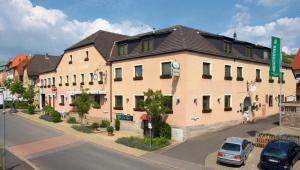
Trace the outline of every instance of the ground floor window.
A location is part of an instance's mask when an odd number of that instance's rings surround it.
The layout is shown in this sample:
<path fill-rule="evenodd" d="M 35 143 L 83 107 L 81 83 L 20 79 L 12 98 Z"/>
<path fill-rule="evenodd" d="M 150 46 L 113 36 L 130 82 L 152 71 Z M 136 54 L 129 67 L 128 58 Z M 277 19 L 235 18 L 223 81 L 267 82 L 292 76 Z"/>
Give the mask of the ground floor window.
<path fill-rule="evenodd" d="M 272 107 L 273 105 L 273 95 L 269 95 L 269 100 L 268 101 L 269 107 Z"/>
<path fill-rule="evenodd" d="M 166 97 L 165 106 L 166 107 L 168 108 L 167 113 L 173 113 L 173 97 L 171 96 L 164 96 Z"/>
<path fill-rule="evenodd" d="M 115 105 L 114 109 L 117 110 L 123 110 L 123 96 L 119 95 L 116 95 L 115 98 Z"/>
<path fill-rule="evenodd" d="M 135 106 L 134 110 L 137 111 L 143 111 L 141 104 L 142 101 L 144 101 L 144 96 L 135 96 Z"/>
<path fill-rule="evenodd" d="M 232 110 L 231 105 L 231 95 L 225 95 L 224 98 L 224 110 L 227 111 L 231 111 Z"/>
<path fill-rule="evenodd" d="M 59 103 L 60 105 L 64 105 L 64 95 L 60 95 L 60 96 L 59 100 L 60 98 Z"/>
<path fill-rule="evenodd" d="M 94 94 L 96 95 L 90 95 L 90 100 L 92 104 L 92 107 L 98 109 L 100 108 L 100 95 L 98 94 Z"/>
<path fill-rule="evenodd" d="M 210 96 L 208 95 L 206 95 L 202 97 L 202 105 L 203 107 L 202 112 L 205 113 L 210 113 L 211 112 L 210 105 Z"/>
<path fill-rule="evenodd" d="M 70 95 L 70 100 L 71 98 L 70 103 L 70 105 L 73 106 L 75 105 L 76 97 L 75 95 Z"/>

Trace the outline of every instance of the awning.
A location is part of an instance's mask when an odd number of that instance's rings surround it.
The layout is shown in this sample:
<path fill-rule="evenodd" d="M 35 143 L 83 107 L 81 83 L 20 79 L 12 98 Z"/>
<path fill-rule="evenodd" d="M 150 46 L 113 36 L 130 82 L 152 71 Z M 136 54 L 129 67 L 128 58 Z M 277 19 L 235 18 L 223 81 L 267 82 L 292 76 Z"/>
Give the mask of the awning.
<path fill-rule="evenodd" d="M 148 120 L 149 118 L 150 117 L 146 114 L 144 114 L 139 118 L 144 121 L 144 120 Z"/>
<path fill-rule="evenodd" d="M 81 91 L 77 90 L 78 91 L 74 90 L 72 91 L 66 91 L 66 94 L 74 95 L 77 94 L 81 94 Z"/>
<path fill-rule="evenodd" d="M 106 92 L 105 91 L 97 90 L 88 90 L 87 93 L 90 94 L 106 94 Z M 83 91 L 75 90 L 73 91 L 67 91 L 66 93 L 70 95 L 75 95 L 83 93 L 81 92 Z"/>

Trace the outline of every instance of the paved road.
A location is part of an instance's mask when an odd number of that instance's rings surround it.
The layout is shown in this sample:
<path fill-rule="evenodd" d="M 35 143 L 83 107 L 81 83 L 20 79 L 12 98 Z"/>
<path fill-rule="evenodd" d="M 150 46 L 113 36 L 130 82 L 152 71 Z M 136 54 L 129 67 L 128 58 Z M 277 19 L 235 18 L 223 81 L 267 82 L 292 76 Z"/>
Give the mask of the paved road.
<path fill-rule="evenodd" d="M 196 137 L 174 147 L 169 150 L 161 152 L 163 155 L 195 163 L 199 163 L 203 165 L 205 164 L 205 159 L 209 154 L 218 150 L 222 143 L 225 138 L 234 136 L 239 137 L 247 137 L 254 136 L 257 131 L 261 131 L 269 129 L 276 126 L 276 122 L 278 122 L 278 115 L 272 116 L 265 119 L 259 120 L 254 124 L 240 125 L 230 128 L 216 132 L 210 133 Z"/>
<path fill-rule="evenodd" d="M 58 131 L 49 128 L 35 123 L 15 115 L 8 114 L 6 123 L 7 127 L 7 139 L 9 147 L 20 153 L 25 153 L 27 159 L 41 169 L 52 170 L 69 170 L 67 169 L 78 170 L 87 169 L 91 170 L 95 169 L 100 170 L 130 170 L 141 169 L 145 170 L 168 169 L 162 165 L 147 161 L 126 155 L 122 153 L 116 152 L 100 146 L 85 142 L 76 140 L 72 144 L 73 139 L 66 140 L 67 136 Z M 58 143 L 63 143 L 66 141 L 71 142 L 65 145 L 58 145 L 54 149 L 53 139 L 57 139 L 62 139 L 62 141 L 54 141 Z M 35 145 L 43 145 L 30 149 L 25 147 L 35 147 Z M 0 116 L 0 122 L 3 121 L 3 116 Z M 39 151 L 35 153 L 31 152 L 34 150 Z M 49 147 L 50 149 L 44 150 L 43 149 Z M 0 126 L 2 130 L 2 122 Z M 2 133 L 0 139 L 2 141 Z"/>

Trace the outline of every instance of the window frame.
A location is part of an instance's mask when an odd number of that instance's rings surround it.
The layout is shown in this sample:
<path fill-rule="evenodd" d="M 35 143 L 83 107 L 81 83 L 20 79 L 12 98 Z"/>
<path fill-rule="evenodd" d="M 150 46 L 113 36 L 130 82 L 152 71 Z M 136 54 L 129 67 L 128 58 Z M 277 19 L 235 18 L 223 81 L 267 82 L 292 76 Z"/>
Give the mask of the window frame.
<path fill-rule="evenodd" d="M 123 95 L 114 95 L 114 110 L 123 110 L 124 103 L 122 102 L 124 102 L 123 98 L 124 99 Z M 121 97 L 122 101 L 121 102 L 121 106 L 117 106 L 117 97 Z"/>
<path fill-rule="evenodd" d="M 172 60 L 166 60 L 164 61 L 160 61 L 160 77 L 161 79 L 165 79 L 172 78 Z M 163 74 L 163 64 L 166 63 L 170 63 L 170 74 Z"/>
<path fill-rule="evenodd" d="M 118 56 L 121 56 L 128 55 L 128 43 L 121 43 L 123 44 L 118 44 Z M 121 50 L 122 48 L 122 52 Z M 126 52 L 125 50 L 126 48 Z"/>
<path fill-rule="evenodd" d="M 141 49 L 143 52 L 149 52 L 154 50 L 154 38 L 146 38 L 148 39 L 143 39 L 141 45 L 142 46 Z M 147 49 L 143 48 L 145 47 L 144 44 L 146 42 L 148 42 Z"/>
<path fill-rule="evenodd" d="M 257 82 L 261 82 L 262 80 L 262 70 L 260 68 L 256 68 L 255 71 L 255 81 Z M 259 70 L 259 77 L 257 77 L 257 72 L 258 74 L 257 70 L 258 72 Z"/>
<path fill-rule="evenodd" d="M 137 106 L 137 99 L 136 101 L 137 97 L 143 97 L 143 102 L 145 100 L 145 96 L 142 94 L 140 95 L 134 95 L 134 106 L 133 110 L 136 111 L 143 111 L 145 110 L 141 107 Z"/>
<path fill-rule="evenodd" d="M 202 78 L 206 77 L 210 77 L 211 79 L 212 75 L 211 73 L 212 69 L 212 63 L 211 62 L 203 61 L 202 62 L 202 76 L 205 76 Z M 207 64 L 208 64 L 209 68 L 208 66 L 209 71 L 208 69 L 208 74 L 204 74 L 204 65 Z"/>
<path fill-rule="evenodd" d="M 123 68 L 120 66 L 116 67 L 114 67 L 114 81 L 122 81 L 123 73 Z M 120 69 L 121 70 L 120 75 L 121 73 L 121 77 L 117 77 L 117 69 Z"/>
<path fill-rule="evenodd" d="M 268 97 L 268 105 L 269 107 L 273 107 L 274 105 L 274 100 L 273 102 L 274 98 L 272 94 L 269 94 Z M 271 99 L 273 100 L 270 100 Z"/>
<path fill-rule="evenodd" d="M 211 113 L 212 112 L 212 108 L 211 110 L 212 106 L 212 102 L 211 104 L 212 96 L 213 95 L 207 94 L 203 94 L 202 97 L 201 101 L 202 99 L 202 113 Z M 204 97 L 208 97 L 207 96 L 209 97 L 208 104 L 208 109 L 205 109 L 204 106 Z"/>
<path fill-rule="evenodd" d="M 243 81 L 244 79 L 244 66 L 236 66 L 236 77 L 237 81 Z M 238 68 L 242 68 L 241 69 L 242 74 L 241 72 L 242 76 L 243 77 L 238 77 Z"/>
<path fill-rule="evenodd" d="M 143 64 L 137 64 L 133 66 L 133 80 L 142 80 L 143 78 L 144 68 Z M 136 76 L 136 67 L 137 67 L 140 66 L 141 68 L 141 76 Z"/>
<path fill-rule="evenodd" d="M 228 64 L 225 64 L 224 67 L 224 80 L 232 80 L 232 65 Z M 230 67 L 229 68 L 230 75 L 228 77 L 226 74 L 226 67 Z"/>
<path fill-rule="evenodd" d="M 164 95 L 164 97 L 169 98 L 170 96 L 171 100 L 171 107 L 170 109 L 167 105 L 169 104 L 167 103 L 165 103 L 167 108 L 171 110 L 169 110 L 165 113 L 170 114 L 174 113 L 173 112 L 173 106 L 174 108 L 173 99 L 173 95 Z M 168 102 L 167 100 L 166 102 Z"/>
<path fill-rule="evenodd" d="M 224 97 L 224 111 L 232 111 L 232 94 L 225 94 Z M 229 96 L 229 106 L 226 106 L 226 97 Z"/>
<path fill-rule="evenodd" d="M 79 74 L 81 75 L 80 78 L 81 76 L 81 80 L 80 84 L 83 85 L 84 85 L 85 79 L 85 74 L 83 73 Z"/>

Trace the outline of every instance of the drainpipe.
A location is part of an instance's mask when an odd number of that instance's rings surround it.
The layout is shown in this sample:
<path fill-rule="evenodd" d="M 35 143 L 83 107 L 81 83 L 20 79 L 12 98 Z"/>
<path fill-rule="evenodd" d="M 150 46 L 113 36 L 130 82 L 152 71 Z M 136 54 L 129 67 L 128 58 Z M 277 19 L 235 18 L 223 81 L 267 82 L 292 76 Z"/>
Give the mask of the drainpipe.
<path fill-rule="evenodd" d="M 109 75 L 110 83 L 110 91 L 109 89 L 110 93 L 110 120 L 112 123 L 112 63 L 109 63 L 110 77 Z"/>

